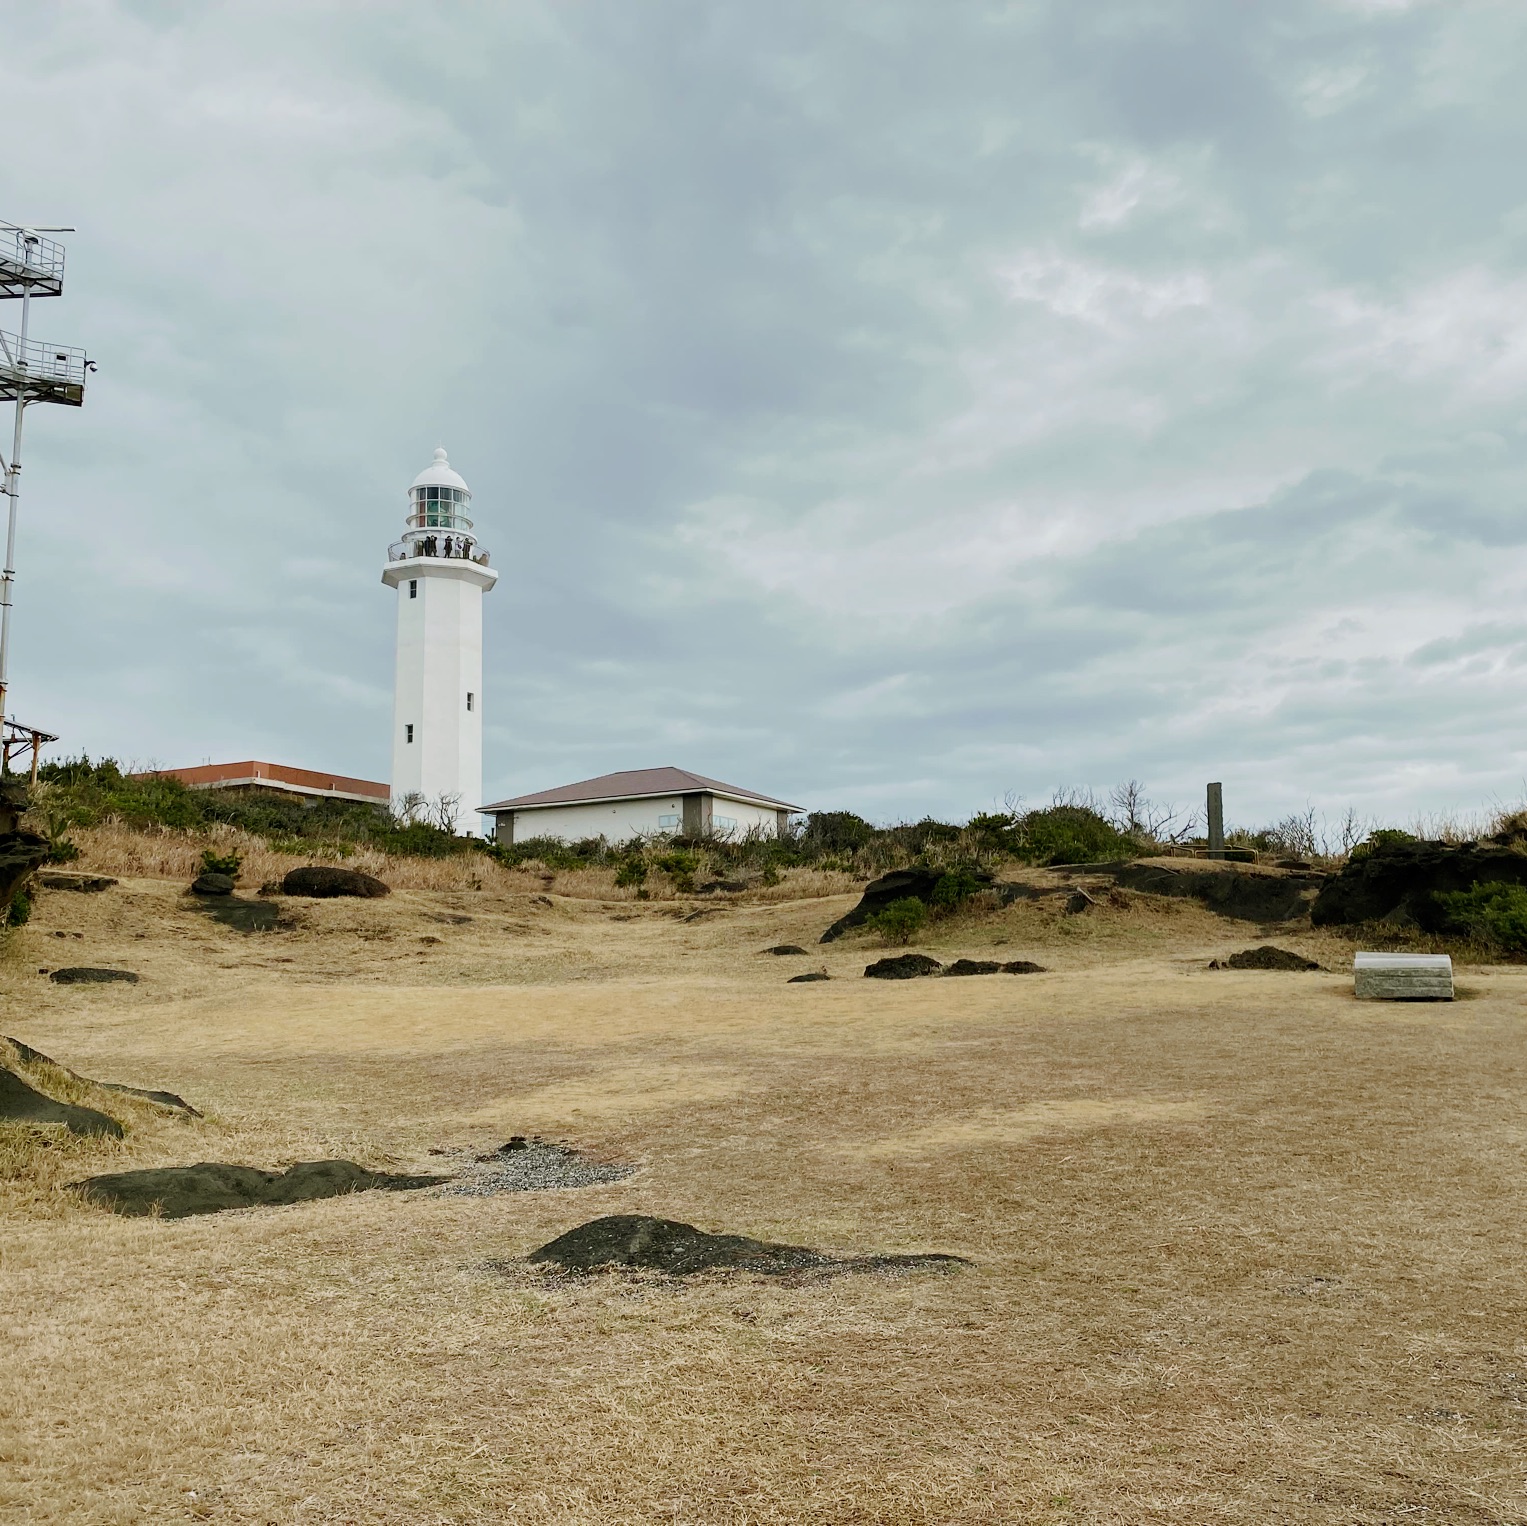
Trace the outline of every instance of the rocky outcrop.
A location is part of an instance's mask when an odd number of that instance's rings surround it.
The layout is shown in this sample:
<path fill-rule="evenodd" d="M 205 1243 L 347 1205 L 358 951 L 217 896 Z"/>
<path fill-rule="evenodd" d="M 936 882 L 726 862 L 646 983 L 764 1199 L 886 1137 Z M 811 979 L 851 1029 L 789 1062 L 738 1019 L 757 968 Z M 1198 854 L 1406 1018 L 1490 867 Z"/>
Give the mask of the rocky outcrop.
<path fill-rule="evenodd" d="M 0 1066 L 0 1121 L 62 1125 L 75 1134 L 119 1138 L 123 1137 L 123 1128 L 116 1120 L 94 1109 L 58 1101 L 39 1091 L 10 1069 Z"/>
<path fill-rule="evenodd" d="M 99 967 L 66 967 L 52 971 L 49 978 L 55 984 L 85 984 L 138 983 L 140 977 L 134 972 L 118 969 Z"/>
<path fill-rule="evenodd" d="M 892 979 L 907 979 L 940 974 L 943 967 L 937 959 L 922 954 L 910 953 L 897 956 L 886 957 L 871 964 L 864 973 L 867 978 Z"/>
<path fill-rule="evenodd" d="M 16 893 L 47 859 L 49 848 L 47 839 L 36 833 L 14 830 L 0 834 L 0 926 L 3 926 Z"/>
<path fill-rule="evenodd" d="M 231 875 L 211 871 L 200 873 L 189 888 L 190 893 L 202 896 L 231 896 L 235 889 L 235 880 Z"/>
<path fill-rule="evenodd" d="M 1178 868 L 1157 863 L 1123 863 L 1104 867 L 1118 885 L 1146 893 L 1195 899 L 1221 916 L 1260 923 L 1273 923 L 1292 920 L 1310 911 L 1312 901 L 1328 877 L 1315 873 L 1229 869 Z"/>
<path fill-rule="evenodd" d="M 1316 926 L 1346 925 L 1383 920 L 1415 924 L 1428 933 L 1442 932 L 1446 914 L 1437 900 L 1438 894 L 1466 890 L 1477 883 L 1527 884 L 1527 854 L 1521 847 L 1486 843 L 1450 844 L 1418 841 L 1382 844 L 1351 860 L 1323 887 L 1310 912 Z"/>
<path fill-rule="evenodd" d="M 115 877 L 82 872 L 54 870 L 39 870 L 36 876 L 36 883 L 43 888 L 48 889 L 92 893 L 97 893 L 116 886 L 119 882 Z"/>
<path fill-rule="evenodd" d="M 1320 969 L 1318 962 L 1297 953 L 1270 945 L 1264 945 L 1233 954 L 1223 961 L 1213 960 L 1208 967 L 1214 969 L 1292 971 L 1311 971 Z"/>

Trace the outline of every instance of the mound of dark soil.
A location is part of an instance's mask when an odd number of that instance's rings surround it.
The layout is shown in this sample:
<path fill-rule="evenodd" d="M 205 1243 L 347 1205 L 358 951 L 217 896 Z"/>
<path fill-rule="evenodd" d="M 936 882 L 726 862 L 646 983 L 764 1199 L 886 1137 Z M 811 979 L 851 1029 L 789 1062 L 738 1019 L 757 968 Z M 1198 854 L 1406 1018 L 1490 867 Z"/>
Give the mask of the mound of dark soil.
<path fill-rule="evenodd" d="M 122 1172 L 93 1177 L 72 1185 L 85 1199 L 125 1216 L 145 1216 L 158 1210 L 167 1220 L 253 1206 L 274 1206 L 319 1200 L 367 1190 L 410 1190 L 441 1184 L 445 1177 L 396 1175 L 368 1171 L 350 1161 L 340 1159 L 298 1163 L 280 1174 L 250 1167 L 215 1163 Z"/>
<path fill-rule="evenodd" d="M 57 1101 L 36 1090 L 10 1069 L 0 1067 L 0 1120 L 44 1124 L 62 1124 L 75 1134 L 122 1138 L 124 1132 L 122 1126 L 109 1116 L 93 1109 Z"/>
<path fill-rule="evenodd" d="M 1231 955 L 1223 962 L 1213 961 L 1210 967 L 1244 970 L 1305 971 L 1316 970 L 1320 968 L 1318 963 L 1299 954 L 1270 945 L 1264 945 Z"/>
<path fill-rule="evenodd" d="M 923 1267 L 944 1269 L 971 1264 L 963 1258 L 944 1254 L 836 1258 L 804 1247 L 755 1240 L 744 1236 L 706 1233 L 686 1223 L 643 1215 L 613 1215 L 591 1221 L 569 1231 L 529 1254 L 526 1260 L 572 1272 L 631 1268 L 684 1276 L 710 1270 L 730 1270 L 775 1275 L 806 1271 L 829 1272 L 895 1270 Z"/>
<path fill-rule="evenodd" d="M 830 976 L 824 971 L 813 971 L 790 977 L 787 983 L 808 983 L 828 980 Z"/>
<path fill-rule="evenodd" d="M 1029 960 L 1008 961 L 1002 965 L 1003 972 L 1016 975 L 1046 972 L 1046 967 Z"/>
<path fill-rule="evenodd" d="M 55 984 L 101 984 L 118 982 L 127 983 L 138 983 L 140 977 L 134 972 L 116 969 L 92 967 L 68 967 L 52 971 L 49 978 Z"/>
<path fill-rule="evenodd" d="M 939 974 L 943 968 L 939 961 L 928 956 L 919 954 L 905 954 L 883 958 L 868 966 L 864 973 L 867 978 L 894 979 L 906 979 Z"/>
<path fill-rule="evenodd" d="M 365 898 L 379 898 L 390 894 L 390 887 L 380 880 L 359 871 L 335 866 L 304 866 L 288 872 L 282 881 L 282 894 L 318 898 L 352 897 Z"/>
<path fill-rule="evenodd" d="M 989 961 L 960 958 L 944 968 L 944 976 L 966 976 L 987 975 L 1001 972 L 1003 967 L 1000 961 Z"/>
<path fill-rule="evenodd" d="M 807 950 L 799 946 L 787 944 L 781 944 L 767 948 L 764 952 L 776 956 L 797 956 L 806 954 Z"/>
<path fill-rule="evenodd" d="M 1234 919 L 1268 923 L 1292 920 L 1310 910 L 1310 901 L 1327 879 L 1323 874 L 1273 873 L 1236 870 L 1178 869 L 1157 864 L 1122 864 L 1109 867 L 1118 885 L 1147 893 L 1197 899 L 1213 912 Z"/>
<path fill-rule="evenodd" d="M 1445 916 L 1435 897 L 1440 893 L 1463 891 L 1478 883 L 1527 884 L 1527 854 L 1497 843 L 1398 842 L 1380 845 L 1365 856 L 1353 858 L 1323 887 L 1311 911 L 1314 925 L 1346 925 L 1389 918 L 1402 921 L 1407 916 L 1428 934 L 1444 931 Z"/>
<path fill-rule="evenodd" d="M 190 893 L 202 896 L 230 896 L 235 890 L 235 879 L 227 874 L 209 871 L 201 874 L 194 880 L 189 888 Z"/>
<path fill-rule="evenodd" d="M 862 924 L 870 917 L 877 914 L 897 899 L 913 898 L 930 905 L 933 892 L 942 876 L 942 871 L 922 868 L 908 868 L 888 873 L 867 885 L 858 904 L 826 930 L 820 939 L 822 943 L 834 941 L 847 931 Z M 989 884 L 991 875 L 976 875 L 977 879 Z"/>

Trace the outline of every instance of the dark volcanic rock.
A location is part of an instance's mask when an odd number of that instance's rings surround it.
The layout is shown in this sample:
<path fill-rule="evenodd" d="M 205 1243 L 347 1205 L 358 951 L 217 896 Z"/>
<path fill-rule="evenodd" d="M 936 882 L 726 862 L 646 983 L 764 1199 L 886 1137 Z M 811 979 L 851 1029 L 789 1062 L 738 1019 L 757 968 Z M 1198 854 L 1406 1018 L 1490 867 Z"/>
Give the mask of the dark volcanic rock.
<path fill-rule="evenodd" d="M 38 834 L 24 831 L 0 832 L 0 912 L 10 907 L 16 891 L 47 858 L 49 847 L 47 839 Z"/>
<path fill-rule="evenodd" d="M 1314 925 L 1344 925 L 1392 918 L 1400 924 L 1408 917 L 1429 934 L 1442 931 L 1445 917 L 1436 894 L 1465 890 L 1477 883 L 1527 884 L 1527 854 L 1506 846 L 1483 843 L 1449 845 L 1437 841 L 1384 844 L 1365 856 L 1353 858 L 1325 885 L 1310 912 Z"/>
<path fill-rule="evenodd" d="M 706 1233 L 686 1223 L 642 1215 L 613 1215 L 574 1228 L 531 1253 L 526 1260 L 572 1272 L 588 1272 L 619 1268 L 644 1269 L 681 1277 L 709 1270 L 731 1270 L 773 1275 L 812 1271 L 827 1272 L 897 1270 L 917 1268 L 946 1269 L 971 1264 L 962 1257 L 940 1254 L 837 1258 L 803 1247 L 756 1240 L 738 1235 Z"/>
<path fill-rule="evenodd" d="M 866 977 L 886 979 L 906 979 L 939 974 L 942 969 L 940 962 L 928 956 L 919 954 L 905 954 L 883 958 L 868 966 L 864 972 Z"/>
<path fill-rule="evenodd" d="M 896 900 L 913 897 L 929 905 L 935 887 L 943 876 L 943 871 L 919 868 L 909 868 L 888 873 L 866 886 L 859 904 L 825 931 L 820 940 L 824 943 L 833 941 L 852 928 L 860 925 Z M 978 873 L 974 877 L 984 886 L 990 885 L 991 875 Z"/>
<path fill-rule="evenodd" d="M 788 983 L 806 983 L 824 981 L 830 978 L 825 971 L 812 971 L 789 978 Z"/>
<path fill-rule="evenodd" d="M 52 971 L 49 978 L 53 983 L 74 984 L 138 983 L 140 977 L 133 971 L 93 967 L 67 967 Z"/>
<path fill-rule="evenodd" d="M 235 879 L 229 875 L 210 871 L 200 874 L 189 887 L 191 893 L 204 896 L 227 896 L 232 894 L 235 888 Z"/>
<path fill-rule="evenodd" d="M 79 872 L 52 870 L 41 870 L 36 877 L 37 882 L 42 888 L 83 892 L 100 892 L 117 885 L 118 881 L 114 877 Z"/>
<path fill-rule="evenodd" d="M 280 910 L 274 903 L 231 895 L 205 896 L 198 904 L 201 909 L 219 923 L 245 933 L 271 931 L 279 925 Z"/>
<path fill-rule="evenodd" d="M 1299 954 L 1269 945 L 1264 945 L 1234 954 L 1224 961 L 1222 967 L 1240 970 L 1309 971 L 1320 969 L 1318 963 Z"/>
<path fill-rule="evenodd" d="M 1065 904 L 1065 912 L 1069 915 L 1077 915 L 1096 908 L 1098 904 L 1096 900 L 1085 891 L 1078 888 L 1070 893 Z"/>
<path fill-rule="evenodd" d="M 1233 870 L 1178 869 L 1157 864 L 1122 864 L 1112 871 L 1117 884 L 1146 893 L 1199 899 L 1210 910 L 1227 917 L 1264 923 L 1292 920 L 1308 911 L 1311 895 L 1326 882 L 1326 875 L 1286 873 L 1272 874 Z"/>
<path fill-rule="evenodd" d="M 0 1043 L 11 1045 L 24 1067 L 43 1063 L 57 1068 L 75 1080 L 107 1090 L 149 1101 L 163 1107 L 198 1117 L 203 1116 L 201 1112 L 177 1094 L 162 1090 L 140 1088 L 120 1083 L 100 1082 L 83 1076 L 23 1042 L 5 1035 L 0 1035 Z"/>
<path fill-rule="evenodd" d="M 36 1090 L 11 1070 L 0 1066 L 0 1120 L 46 1124 L 62 1124 L 75 1134 L 122 1138 L 124 1130 L 119 1123 L 107 1115 L 93 1109 L 57 1101 Z"/>
<path fill-rule="evenodd" d="M 380 880 L 359 871 L 335 866 L 307 866 L 291 870 L 282 880 L 282 892 L 287 895 L 321 898 L 347 897 L 378 898 L 390 894 L 390 887 Z"/>
<path fill-rule="evenodd" d="M 999 961 L 984 961 L 961 958 L 948 965 L 943 972 L 946 976 L 970 976 L 994 974 L 1002 971 L 1003 967 Z"/>
<path fill-rule="evenodd" d="M 763 951 L 769 954 L 777 956 L 790 956 L 805 955 L 808 951 L 798 945 L 783 944 L 773 946 Z"/>
<path fill-rule="evenodd" d="M 1029 960 L 1017 960 L 1004 963 L 1002 967 L 1003 972 L 1016 975 L 1036 973 L 1042 973 L 1046 971 L 1046 967 Z"/>
<path fill-rule="evenodd" d="M 449 1179 L 437 1176 L 408 1176 L 368 1171 L 354 1163 L 343 1159 L 297 1163 L 282 1174 L 250 1167 L 215 1163 L 132 1171 L 96 1176 L 71 1185 L 87 1199 L 122 1215 L 145 1216 L 158 1210 L 163 1218 L 179 1218 L 254 1206 L 272 1206 L 319 1200 L 367 1190 L 410 1190 L 437 1185 Z"/>

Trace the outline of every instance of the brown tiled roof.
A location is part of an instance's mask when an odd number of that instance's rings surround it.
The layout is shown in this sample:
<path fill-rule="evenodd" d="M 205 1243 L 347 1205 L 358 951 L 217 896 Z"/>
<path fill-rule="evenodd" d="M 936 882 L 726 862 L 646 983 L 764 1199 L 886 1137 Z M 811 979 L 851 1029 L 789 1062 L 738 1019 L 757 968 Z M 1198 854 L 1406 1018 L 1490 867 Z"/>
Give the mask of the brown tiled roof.
<path fill-rule="evenodd" d="M 389 786 L 385 783 L 252 760 L 225 764 L 201 765 L 133 774 L 133 778 L 175 777 L 194 789 L 242 786 L 262 786 L 279 789 L 285 787 L 307 794 L 332 794 L 344 797 L 359 797 L 384 802 L 390 798 Z"/>
<path fill-rule="evenodd" d="M 618 772 L 484 806 L 481 811 L 488 813 L 524 808 L 705 792 L 794 812 L 804 809 L 757 792 L 737 787 L 674 767 L 659 767 Z"/>

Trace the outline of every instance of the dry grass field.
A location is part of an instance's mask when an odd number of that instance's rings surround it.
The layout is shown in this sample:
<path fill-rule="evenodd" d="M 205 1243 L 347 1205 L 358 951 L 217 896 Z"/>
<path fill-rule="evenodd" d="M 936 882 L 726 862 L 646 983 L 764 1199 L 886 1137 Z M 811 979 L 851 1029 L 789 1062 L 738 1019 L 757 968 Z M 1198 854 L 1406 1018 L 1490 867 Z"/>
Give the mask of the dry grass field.
<path fill-rule="evenodd" d="M 0 1181 L 0 1517 L 30 1522 L 573 1523 L 1483 1523 L 1527 1520 L 1525 972 L 1468 967 L 1454 1005 L 1357 1005 L 1350 995 L 1350 944 L 1305 930 L 1278 934 L 1329 973 L 1208 972 L 1207 961 L 1258 941 L 1258 928 L 1135 895 L 1072 918 L 1044 900 L 941 924 L 920 947 L 942 956 L 1037 958 L 1049 974 L 887 983 L 861 979 L 869 940 L 814 944 L 850 897 L 639 903 L 553 883 L 400 890 L 383 902 L 285 902 L 279 931 L 241 935 L 188 906 L 180 880 L 137 878 L 99 896 L 49 891 L 0 955 L 5 1031 L 90 1076 L 176 1090 L 206 1110 L 202 1122 L 136 1112 L 127 1141 L 53 1146 Z M 95 1171 L 213 1159 L 271 1166 L 338 1154 L 390 1169 L 448 1169 L 454 1151 L 491 1149 L 513 1133 L 539 1133 L 641 1167 L 630 1179 L 586 1189 L 482 1197 L 387 1192 L 170 1222 L 119 1218 L 76 1201 L 64 1184 Z M 553 1278 L 520 1265 L 523 1254 L 578 1222 L 611 1212 L 646 1212 L 837 1251 L 951 1251 L 976 1263 L 957 1273 L 783 1281 L 750 1276 Z M 66 964 L 122 965 L 143 975 L 136 987 L 54 987 L 37 971 Z M 808 946 L 807 959 L 761 954 L 783 940 Z M 820 966 L 832 981 L 789 986 L 787 976 Z"/>

